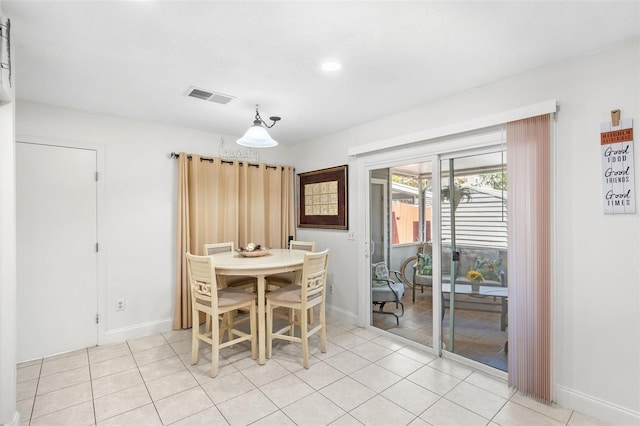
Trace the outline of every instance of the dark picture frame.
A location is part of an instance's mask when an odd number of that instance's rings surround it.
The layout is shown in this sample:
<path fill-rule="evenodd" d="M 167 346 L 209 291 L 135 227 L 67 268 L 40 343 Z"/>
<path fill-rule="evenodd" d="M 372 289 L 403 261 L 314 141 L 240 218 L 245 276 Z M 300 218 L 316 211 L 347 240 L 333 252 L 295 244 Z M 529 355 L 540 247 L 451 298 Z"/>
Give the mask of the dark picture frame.
<path fill-rule="evenodd" d="M 344 165 L 335 167 L 297 174 L 298 198 L 298 228 L 318 228 L 344 230 L 348 230 L 348 208 L 347 203 L 348 195 L 348 165 Z"/>

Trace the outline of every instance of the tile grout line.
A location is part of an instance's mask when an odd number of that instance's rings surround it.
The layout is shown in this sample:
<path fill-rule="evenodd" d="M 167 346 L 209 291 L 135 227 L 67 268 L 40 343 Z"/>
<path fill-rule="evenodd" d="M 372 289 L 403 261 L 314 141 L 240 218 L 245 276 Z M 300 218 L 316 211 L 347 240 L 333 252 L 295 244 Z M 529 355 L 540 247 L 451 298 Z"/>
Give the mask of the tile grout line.
<path fill-rule="evenodd" d="M 29 424 L 30 426 L 33 418 L 33 414 L 35 410 L 35 406 L 37 397 L 37 393 L 40 382 L 44 361 L 44 358 L 41 358 L 40 365 L 40 367 L 37 381 L 36 386 L 36 390 L 35 390 L 33 403 L 31 407 L 31 411 L 29 419 Z"/>
<path fill-rule="evenodd" d="M 145 379 L 140 370 L 140 365 L 139 367 L 138 362 L 133 354 L 134 354 L 133 350 L 132 350 L 128 339 L 124 342 L 126 343 L 137 370 L 138 374 L 139 374 L 144 385 L 150 400 L 153 405 L 154 409 L 155 410 L 159 420 L 164 426 L 164 421 L 163 421 L 157 408 L 155 402 L 151 396 Z M 160 334 L 167 344 L 169 343 L 161 332 Z M 169 347 L 175 352 L 174 348 L 170 344 Z M 126 412 L 132 411 L 141 407 L 137 407 L 133 409 Z M 125 414 L 121 413 L 117 415 Z M 117 416 L 112 416 L 115 417 Z"/>
<path fill-rule="evenodd" d="M 228 424 L 230 423 L 221 411 L 217 407 L 217 406 L 210 396 L 203 387 L 201 383 L 197 379 L 189 368 L 185 362 L 175 350 L 171 344 L 167 340 L 167 342 L 175 354 L 181 362 L 187 371 L 196 382 L 198 385 L 186 390 L 193 389 L 199 387 L 209 400 L 214 408 L 218 411 Z M 174 423 L 176 423 L 205 411 L 210 408 L 207 408 L 191 414 L 181 419 L 176 420 Z M 152 403 L 153 403 L 159 418 L 163 425 L 165 424 L 161 417 L 154 402 L 152 398 Z M 163 334 L 163 336 L 166 341 L 166 337 Z M 186 338 L 182 340 L 187 340 Z M 183 392 L 187 390 L 181 391 Z M 175 396 L 175 394 L 171 396 Z"/>
<path fill-rule="evenodd" d="M 384 398 L 388 402 L 408 413 L 412 414 L 413 422 L 435 404 L 444 399 L 473 413 L 481 417 L 486 418 L 471 409 L 446 398 L 445 396 L 460 386 L 463 382 L 477 388 L 490 393 L 495 396 L 503 398 L 506 400 L 488 422 L 493 422 L 496 417 L 505 407 L 510 402 L 511 402 L 534 413 L 556 421 L 562 422 L 562 421 L 535 409 L 512 400 L 517 393 L 512 393 L 507 399 L 501 395 L 468 381 L 472 377 L 475 372 L 482 375 L 482 372 L 471 368 L 471 372 L 464 377 L 460 378 L 431 364 L 441 358 L 432 359 L 426 362 L 416 360 L 408 356 L 408 358 L 421 364 L 422 365 L 412 372 L 405 374 L 399 374 L 387 368 L 377 364 L 383 359 L 394 354 L 405 355 L 398 352 L 402 347 L 396 349 L 392 349 L 391 352 L 373 362 L 352 350 L 358 347 L 373 342 L 372 338 L 361 336 L 348 330 L 343 330 L 335 336 L 341 335 L 346 333 L 364 340 L 350 348 L 346 348 L 337 344 L 327 337 L 328 341 L 342 349 L 343 351 L 366 361 L 367 365 L 359 368 L 349 374 L 346 374 L 337 369 L 342 375 L 342 377 L 317 389 L 311 385 L 313 392 L 306 396 L 298 399 L 288 404 L 284 407 L 280 407 L 261 389 L 267 384 L 289 376 L 294 376 L 299 378 L 295 373 L 299 370 L 293 371 L 283 366 L 278 360 L 274 360 L 276 364 L 283 368 L 287 371 L 285 375 L 260 386 L 253 386 L 259 390 L 261 395 L 271 402 L 276 408 L 276 410 L 254 421 L 257 422 L 278 412 L 279 412 L 287 418 L 293 421 L 286 413 L 283 409 L 311 395 L 318 394 L 330 401 L 345 413 L 340 415 L 336 421 L 348 414 L 352 418 L 359 422 L 351 413 L 359 407 L 368 402 L 377 396 Z M 438 372 L 453 377 L 459 381 L 455 386 L 443 395 L 439 395 L 439 398 L 417 415 L 384 396 L 382 393 L 404 380 L 414 384 L 424 389 L 429 390 L 420 384 L 409 379 L 408 377 L 425 366 L 432 368 Z M 357 372 L 372 365 L 372 364 L 399 377 L 399 380 L 379 391 L 375 391 L 374 395 L 356 406 L 347 411 L 332 401 L 321 392 L 324 389 L 342 379 L 348 377 L 362 385 L 370 389 L 369 387 L 352 377 L 351 376 Z M 203 384 L 196 377 L 187 364 L 188 360 L 182 359 L 176 350 L 162 333 L 159 334 L 163 337 L 164 343 L 169 345 L 174 356 L 178 357 L 182 365 L 189 373 L 191 377 L 195 380 L 197 384 L 186 390 L 199 388 L 204 392 L 213 407 L 216 407 L 224 419 L 228 422 L 228 420 L 213 401 L 211 396 L 204 390 Z M 39 373 L 37 378 L 36 387 L 33 404 L 31 406 L 31 415 L 28 424 L 32 423 L 37 397 L 37 392 L 39 388 L 45 359 L 43 357 L 39 362 Z M 97 414 L 95 406 L 95 401 L 93 383 L 93 373 L 91 368 L 91 364 L 89 361 L 89 377 L 93 410 L 94 423 L 97 424 Z M 149 389 L 146 381 L 142 375 L 138 361 L 133 354 L 129 341 L 125 341 L 130 354 L 134 361 L 136 371 L 141 377 L 149 396 L 150 396 Z M 340 354 L 341 352 L 330 357 L 323 359 L 314 356 L 318 363 L 323 363 L 333 368 L 327 361 Z M 242 369 L 235 369 L 246 379 L 253 383 L 245 374 L 246 369 L 252 367 L 246 367 Z M 151 403 L 153 403 L 157 415 L 161 422 L 164 423 L 158 411 L 155 400 L 151 399 Z M 568 425 L 576 411 L 570 410 L 569 417 L 563 424 Z M 208 409 L 207 408 L 196 413 L 192 413 L 184 418 L 188 418 Z M 85 348 L 85 354 L 89 360 L 89 348 Z M 113 373 L 102 377 L 107 377 L 117 373 Z M 309 385 L 304 379 L 300 379 L 306 384 Z M 177 394 L 166 396 L 169 398 Z M 223 354 L 220 355 L 228 360 Z M 376 335 L 373 339 L 380 337 Z M 53 411 L 54 412 L 63 410 L 62 409 Z M 177 422 L 185 419 L 178 419 Z M 153 349 L 154 348 L 148 348 L 144 350 Z M 233 366 L 234 362 L 229 364 Z M 382 347 L 386 346 L 378 344 Z M 246 394 L 246 392 L 240 395 Z M 129 410 L 129 412 L 134 410 Z M 120 415 L 125 413 L 120 413 Z M 112 416 L 112 418 L 117 416 Z"/>
<path fill-rule="evenodd" d="M 89 354 L 89 349 L 87 346 L 87 357 L 89 373 L 89 378 L 91 393 L 91 399 L 93 410 L 94 425 L 97 425 L 97 421 L 95 404 L 95 400 L 93 386 L 93 382 L 91 366 Z"/>
<path fill-rule="evenodd" d="M 59 408 L 52 411 L 37 417 L 39 418 L 59 412 L 74 407 L 78 406 L 88 401 L 81 402 L 75 403 L 67 407 Z M 76 384 L 62 387 L 58 389 L 48 392 L 41 394 L 42 396 L 46 395 L 65 389 L 85 383 L 86 382 L 81 382 Z M 29 420 L 29 425 L 34 418 L 33 416 L 33 412 L 35 408 L 35 404 L 37 396 L 37 390 L 39 386 L 41 375 L 39 375 L 38 379 L 38 383 L 36 389 L 36 394 L 34 397 L 34 403 L 32 409 L 32 414 Z M 60 371 L 62 372 L 55 373 L 45 376 L 45 377 L 60 373 L 64 373 L 66 371 Z M 90 378 L 89 380 L 90 387 L 92 386 Z M 70 372 L 73 369 L 65 370 Z M 95 408 L 94 410 L 94 420 L 95 418 Z M 91 399 L 93 403 L 93 395 Z M 77 368 L 82 368 L 81 366 Z M 43 360 L 44 363 L 44 357 Z"/>

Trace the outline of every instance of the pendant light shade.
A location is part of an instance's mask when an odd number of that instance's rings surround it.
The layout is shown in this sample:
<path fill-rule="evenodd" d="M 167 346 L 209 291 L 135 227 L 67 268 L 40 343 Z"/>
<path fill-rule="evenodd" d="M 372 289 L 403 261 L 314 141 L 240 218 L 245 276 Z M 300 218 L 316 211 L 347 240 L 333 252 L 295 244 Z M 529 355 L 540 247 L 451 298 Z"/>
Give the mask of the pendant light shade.
<path fill-rule="evenodd" d="M 278 121 L 280 120 L 280 117 L 269 117 L 273 122 L 269 127 L 261 118 L 258 111 L 258 105 L 256 105 L 256 116 L 253 124 L 240 139 L 236 140 L 238 144 L 243 146 L 255 148 L 264 148 L 277 146 L 278 142 L 271 138 L 265 127 L 270 128 Z"/>
<path fill-rule="evenodd" d="M 261 122 L 255 121 L 254 123 L 246 132 L 241 138 L 237 140 L 238 144 L 243 146 L 263 148 L 277 146 L 278 142 L 271 138 L 266 129 L 262 126 Z"/>

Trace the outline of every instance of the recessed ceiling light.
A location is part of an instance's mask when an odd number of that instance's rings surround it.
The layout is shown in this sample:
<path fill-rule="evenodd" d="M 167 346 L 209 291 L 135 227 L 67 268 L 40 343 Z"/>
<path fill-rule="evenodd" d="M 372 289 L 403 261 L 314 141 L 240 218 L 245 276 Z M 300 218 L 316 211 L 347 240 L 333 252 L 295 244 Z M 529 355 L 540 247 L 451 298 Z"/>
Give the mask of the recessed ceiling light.
<path fill-rule="evenodd" d="M 339 70 L 342 68 L 342 64 L 339 63 L 334 61 L 327 61 L 322 64 L 322 69 L 325 71 L 334 72 Z"/>

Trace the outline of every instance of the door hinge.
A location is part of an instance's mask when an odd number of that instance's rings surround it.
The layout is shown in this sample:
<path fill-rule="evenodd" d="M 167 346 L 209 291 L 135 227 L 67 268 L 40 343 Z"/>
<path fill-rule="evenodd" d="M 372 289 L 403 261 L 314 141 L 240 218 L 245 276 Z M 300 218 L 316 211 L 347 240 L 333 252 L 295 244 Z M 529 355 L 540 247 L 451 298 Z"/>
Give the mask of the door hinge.
<path fill-rule="evenodd" d="M 99 173 L 97 172 L 95 172 L 95 181 L 98 181 L 99 179 Z"/>
<path fill-rule="evenodd" d="M 97 242 L 95 245 L 95 249 L 96 253 L 99 252 L 99 245 Z"/>
<path fill-rule="evenodd" d="M 100 323 L 99 322 L 99 314 L 96 314 L 95 321 L 96 319 L 96 324 Z"/>

